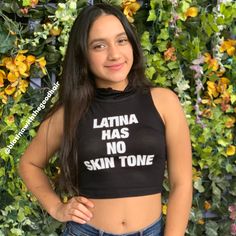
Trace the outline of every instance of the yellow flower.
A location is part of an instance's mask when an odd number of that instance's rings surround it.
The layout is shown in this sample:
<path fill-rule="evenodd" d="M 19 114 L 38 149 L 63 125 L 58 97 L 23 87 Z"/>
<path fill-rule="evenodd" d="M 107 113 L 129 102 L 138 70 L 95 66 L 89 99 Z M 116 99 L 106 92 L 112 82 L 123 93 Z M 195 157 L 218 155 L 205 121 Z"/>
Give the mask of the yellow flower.
<path fill-rule="evenodd" d="M 25 77 L 29 77 L 29 74 L 27 72 L 28 67 L 27 66 L 25 63 L 21 62 L 19 62 L 18 66 L 18 70 L 21 76 L 27 78 Z"/>
<path fill-rule="evenodd" d="M 14 115 L 8 115 L 10 116 L 6 117 L 7 120 L 9 124 L 15 123 L 14 122 Z"/>
<path fill-rule="evenodd" d="M 14 93 L 13 97 L 15 101 L 16 99 L 17 101 L 18 97 L 19 99 L 22 94 L 21 90 L 19 89 Z"/>
<path fill-rule="evenodd" d="M 26 56 L 22 54 L 18 54 L 15 58 L 14 62 L 17 66 L 18 65 L 24 61 L 25 61 L 26 57 Z"/>
<path fill-rule="evenodd" d="M 8 85 L 4 90 L 7 95 L 11 95 L 15 92 L 16 88 L 17 87 L 13 87 L 10 85 Z"/>
<path fill-rule="evenodd" d="M 26 58 L 26 62 L 29 64 L 33 64 L 34 63 L 36 59 L 35 56 L 31 55 L 28 55 Z"/>
<path fill-rule="evenodd" d="M 39 59 L 36 59 L 36 63 L 37 61 L 43 73 L 46 75 L 46 70 L 45 65 L 46 67 L 46 61 L 44 57 L 40 57 Z"/>
<path fill-rule="evenodd" d="M 7 59 L 7 57 L 5 61 L 4 59 L 5 65 L 5 66 L 8 70 L 13 71 L 13 72 L 17 70 L 17 67 L 12 59 L 12 58 Z"/>
<path fill-rule="evenodd" d="M 219 67 L 218 61 L 216 59 L 212 58 L 210 54 L 209 53 L 205 53 L 204 55 L 204 59 L 205 63 L 209 64 L 207 65 L 209 66 L 207 67 L 212 69 L 212 71 L 217 71 Z"/>
<path fill-rule="evenodd" d="M 204 60 L 207 64 L 210 60 L 211 58 L 211 55 L 208 53 L 204 53 Z"/>
<path fill-rule="evenodd" d="M 208 93 L 210 97 L 214 96 L 212 97 L 218 97 L 219 94 L 217 90 L 217 86 L 214 82 L 210 81 L 208 81 L 207 84 Z"/>
<path fill-rule="evenodd" d="M 236 151 L 236 147 L 234 145 L 230 145 L 227 147 L 226 154 L 229 156 L 233 156 L 234 155 Z"/>
<path fill-rule="evenodd" d="M 212 110 L 210 109 L 204 109 L 202 112 L 202 116 L 207 118 L 211 118 L 212 116 Z"/>
<path fill-rule="evenodd" d="M 233 56 L 235 52 L 235 50 L 236 40 L 233 40 L 230 39 L 223 41 L 221 45 L 219 50 L 221 51 L 219 52 L 224 52 L 226 51 L 229 56 Z"/>
<path fill-rule="evenodd" d="M 2 99 L 2 101 L 5 105 L 6 104 L 8 99 L 7 100 L 7 96 L 6 96 L 4 91 L 0 92 L 0 99 Z"/>
<path fill-rule="evenodd" d="M 56 36 L 60 35 L 62 29 L 58 27 L 55 27 L 55 26 L 51 28 L 50 31 L 49 31 L 52 36 Z"/>
<path fill-rule="evenodd" d="M 192 174 L 193 176 L 192 177 L 193 181 L 198 181 L 196 180 L 200 179 L 201 173 L 199 170 L 198 172 L 194 166 L 192 169 Z"/>
<path fill-rule="evenodd" d="M 196 17 L 198 14 L 198 8 L 196 7 L 190 7 L 190 9 L 189 7 L 185 13 L 185 16 L 188 17 Z"/>
<path fill-rule="evenodd" d="M 17 74 L 12 72 L 9 72 L 7 76 L 8 81 L 11 81 L 9 82 L 14 83 L 18 78 Z"/>
<path fill-rule="evenodd" d="M 136 1 L 136 0 L 129 1 L 125 0 L 127 1 L 123 1 L 123 5 L 124 11 L 123 9 L 124 14 L 127 18 L 130 23 L 133 23 L 134 22 L 133 15 L 136 14 L 136 13 L 139 9 L 141 7 L 139 3 L 137 2 Z"/>
<path fill-rule="evenodd" d="M 6 78 L 6 74 L 5 71 L 1 70 L 0 71 L 0 87 L 3 87 L 4 85 L 4 79 Z"/>
<path fill-rule="evenodd" d="M 29 84 L 29 82 L 25 80 L 22 80 L 22 78 L 19 82 L 19 88 L 22 93 L 25 93 L 27 88 Z"/>
<path fill-rule="evenodd" d="M 217 86 L 217 91 L 220 93 L 224 93 L 225 92 L 227 88 L 230 83 L 230 80 L 228 78 L 224 77 L 220 78 L 220 79 Z"/>
<path fill-rule="evenodd" d="M 165 203 L 162 207 L 162 211 L 163 215 L 167 215 L 167 208 L 168 208 L 166 204 Z"/>
<path fill-rule="evenodd" d="M 235 122 L 236 122 L 236 118 L 234 117 L 230 117 L 226 120 L 225 127 L 228 128 L 232 128 L 233 127 Z"/>
<path fill-rule="evenodd" d="M 206 202 L 205 200 L 204 205 L 205 210 L 209 210 L 211 208 L 211 204 L 207 201 Z"/>
<path fill-rule="evenodd" d="M 200 221 L 199 219 L 197 223 L 201 225 L 205 224 L 205 221 L 202 219 L 200 219 Z"/>
<path fill-rule="evenodd" d="M 209 66 L 207 67 L 210 68 L 213 70 L 211 71 L 217 71 L 219 67 L 218 61 L 215 59 L 214 58 L 210 59 L 210 61 L 208 63 Z"/>

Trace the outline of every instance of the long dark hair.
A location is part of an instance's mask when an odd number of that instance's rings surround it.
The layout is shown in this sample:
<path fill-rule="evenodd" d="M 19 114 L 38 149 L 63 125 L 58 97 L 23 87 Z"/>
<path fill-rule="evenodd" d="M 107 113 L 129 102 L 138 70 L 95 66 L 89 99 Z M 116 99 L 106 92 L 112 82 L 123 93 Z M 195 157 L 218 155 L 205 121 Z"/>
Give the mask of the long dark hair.
<path fill-rule="evenodd" d="M 142 50 L 136 33 L 121 11 L 116 7 L 103 3 L 99 3 L 92 6 L 88 6 L 83 9 L 75 21 L 70 32 L 68 44 L 63 66 L 63 70 L 60 83 L 59 98 L 57 105 L 58 108 L 63 106 L 64 110 L 64 133 L 59 156 L 61 172 L 59 184 L 67 193 L 74 194 L 78 194 L 79 190 L 78 147 L 76 140 L 76 132 L 79 121 L 84 113 L 87 111 L 95 93 L 95 82 L 92 74 L 89 68 L 88 59 L 88 50 L 87 46 L 88 40 L 88 33 L 94 21 L 100 16 L 105 14 L 116 16 L 122 24 L 129 40 L 132 46 L 134 61 L 128 76 L 129 84 L 133 87 L 150 87 L 151 83 L 146 78 L 144 74 L 144 67 Z"/>

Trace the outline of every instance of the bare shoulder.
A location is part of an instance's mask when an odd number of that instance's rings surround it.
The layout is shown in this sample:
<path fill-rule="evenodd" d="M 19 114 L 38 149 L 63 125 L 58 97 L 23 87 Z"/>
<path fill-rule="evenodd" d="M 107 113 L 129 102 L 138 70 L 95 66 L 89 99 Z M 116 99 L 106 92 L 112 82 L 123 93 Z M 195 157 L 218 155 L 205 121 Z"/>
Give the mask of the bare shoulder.
<path fill-rule="evenodd" d="M 182 108 L 179 100 L 177 95 L 171 90 L 167 88 L 162 88 L 156 87 L 151 89 L 151 93 L 154 104 L 156 108 L 160 114 L 165 124 L 166 124 L 167 121 L 173 117 L 173 114 L 177 114 L 176 115 L 182 112 Z"/>
<path fill-rule="evenodd" d="M 174 102 L 179 103 L 179 100 L 177 95 L 171 90 L 167 88 L 165 88 L 156 87 L 151 89 L 151 93 L 154 100 L 158 100 L 158 101 L 166 103 L 164 104 L 168 103 L 172 103 Z"/>

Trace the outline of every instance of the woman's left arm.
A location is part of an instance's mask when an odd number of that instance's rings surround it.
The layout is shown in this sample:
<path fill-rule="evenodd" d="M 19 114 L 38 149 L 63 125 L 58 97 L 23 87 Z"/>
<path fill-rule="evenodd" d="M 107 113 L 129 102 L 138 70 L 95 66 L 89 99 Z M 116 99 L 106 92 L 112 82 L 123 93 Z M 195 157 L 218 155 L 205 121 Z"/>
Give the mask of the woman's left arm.
<path fill-rule="evenodd" d="M 178 98 L 173 92 L 167 89 L 159 89 L 157 91 L 153 91 L 155 104 L 161 114 L 165 124 L 166 132 L 167 154 L 168 178 L 169 179 L 170 191 L 168 201 L 167 215 L 164 236 L 184 236 L 188 222 L 192 201 L 192 158 L 191 145 L 188 125 L 182 108 Z"/>

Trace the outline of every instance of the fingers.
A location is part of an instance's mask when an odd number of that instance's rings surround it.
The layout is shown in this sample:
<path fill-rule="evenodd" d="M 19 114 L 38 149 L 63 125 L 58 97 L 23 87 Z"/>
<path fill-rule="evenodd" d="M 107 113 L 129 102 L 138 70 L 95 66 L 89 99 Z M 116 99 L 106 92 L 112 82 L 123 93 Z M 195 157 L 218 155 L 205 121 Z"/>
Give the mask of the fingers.
<path fill-rule="evenodd" d="M 69 220 L 75 221 L 75 222 L 83 224 L 88 222 L 93 216 L 93 215 L 89 208 L 93 208 L 94 206 L 94 204 L 88 199 L 84 197 L 75 197 L 71 199 L 70 199 L 68 203 L 67 204 L 67 209 L 68 215 L 70 219 Z"/>
<path fill-rule="evenodd" d="M 88 199 L 84 197 L 75 197 L 75 201 L 76 200 L 81 203 L 87 206 L 88 207 L 93 208 L 94 206 L 93 202 Z"/>

